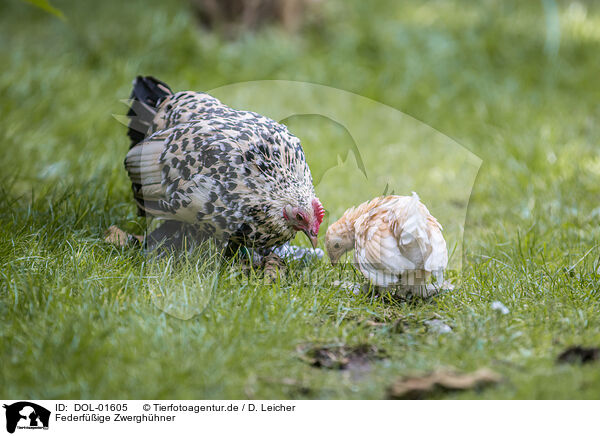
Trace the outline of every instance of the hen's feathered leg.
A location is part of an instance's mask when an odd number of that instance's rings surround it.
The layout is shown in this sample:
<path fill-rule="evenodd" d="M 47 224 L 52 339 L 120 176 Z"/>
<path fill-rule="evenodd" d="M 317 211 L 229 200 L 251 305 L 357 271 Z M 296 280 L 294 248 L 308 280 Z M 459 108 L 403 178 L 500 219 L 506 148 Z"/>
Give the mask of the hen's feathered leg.
<path fill-rule="evenodd" d="M 197 230 L 194 226 L 184 223 L 172 220 L 167 220 L 156 229 L 146 236 L 146 251 L 162 250 L 169 251 L 181 251 L 186 250 L 190 251 L 202 240 Z"/>
<path fill-rule="evenodd" d="M 408 271 L 403 274 L 401 278 L 400 283 L 397 288 L 397 293 L 401 295 L 411 294 L 412 295 L 425 298 L 438 294 L 441 290 L 441 284 L 434 284 L 428 283 L 431 272 L 420 270 L 414 270 L 412 271 Z"/>

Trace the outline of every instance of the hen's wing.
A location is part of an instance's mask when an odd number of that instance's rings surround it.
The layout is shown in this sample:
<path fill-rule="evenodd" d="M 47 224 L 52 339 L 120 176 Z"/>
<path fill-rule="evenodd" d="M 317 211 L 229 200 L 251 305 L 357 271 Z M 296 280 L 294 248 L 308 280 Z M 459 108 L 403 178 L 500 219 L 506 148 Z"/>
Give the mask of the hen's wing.
<path fill-rule="evenodd" d="M 229 143 L 224 144 L 222 140 L 217 140 L 200 125 L 181 124 L 172 128 L 157 132 L 132 148 L 127 155 L 125 165 L 133 185 L 134 197 L 139 206 L 149 215 L 191 223 L 197 222 L 200 215 L 210 215 L 223 206 L 222 199 L 218 194 L 225 189 L 218 177 L 211 176 L 212 168 L 216 168 L 216 174 L 223 159 L 222 147 L 232 147 Z"/>

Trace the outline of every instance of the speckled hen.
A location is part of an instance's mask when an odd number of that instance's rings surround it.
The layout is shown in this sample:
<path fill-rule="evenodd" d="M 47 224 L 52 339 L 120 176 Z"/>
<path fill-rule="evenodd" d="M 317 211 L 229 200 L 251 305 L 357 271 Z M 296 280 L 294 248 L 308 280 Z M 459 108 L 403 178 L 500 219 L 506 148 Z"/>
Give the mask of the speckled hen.
<path fill-rule="evenodd" d="M 167 229 L 175 223 L 185 223 L 191 227 L 198 238 L 213 237 L 234 249 L 241 246 L 265 249 L 280 245 L 293 238 L 297 231 L 305 232 L 314 248 L 324 213 L 323 207 L 315 194 L 310 171 L 299 139 L 290 133 L 286 127 L 268 118 L 253 112 L 232 109 L 206 93 L 189 91 L 173 93 L 165 83 L 151 77 L 138 77 L 134 82 L 130 111 L 129 136 L 132 141 L 125 163 L 140 213 L 168 221 L 162 227 Z"/>

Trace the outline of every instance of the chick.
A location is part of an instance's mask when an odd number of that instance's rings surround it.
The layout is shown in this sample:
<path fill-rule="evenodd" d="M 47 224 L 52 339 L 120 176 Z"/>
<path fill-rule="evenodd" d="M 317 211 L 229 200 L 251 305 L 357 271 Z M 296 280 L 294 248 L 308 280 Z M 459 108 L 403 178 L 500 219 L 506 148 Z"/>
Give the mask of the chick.
<path fill-rule="evenodd" d="M 354 263 L 367 279 L 375 286 L 394 290 L 399 294 L 411 294 L 423 297 L 433 295 L 439 291 L 439 287 L 427 283 L 432 274 L 439 286 L 443 281 L 443 273 L 447 266 L 448 260 L 447 246 L 442 234 L 442 227 L 420 200 L 417 194 L 413 192 L 412 196 L 389 196 L 379 197 L 347 210 L 339 220 L 330 226 L 326 233 L 326 248 L 332 264 L 336 264 L 344 253 L 354 249 Z"/>

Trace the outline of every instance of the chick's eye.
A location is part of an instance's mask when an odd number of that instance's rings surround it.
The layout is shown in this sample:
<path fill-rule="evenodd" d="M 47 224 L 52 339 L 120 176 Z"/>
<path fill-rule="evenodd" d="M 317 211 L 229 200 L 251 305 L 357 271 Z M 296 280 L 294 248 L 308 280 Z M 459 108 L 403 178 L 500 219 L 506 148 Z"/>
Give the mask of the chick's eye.
<path fill-rule="evenodd" d="M 299 221 L 303 221 L 304 218 L 303 217 L 299 212 L 296 216 L 296 220 Z"/>

